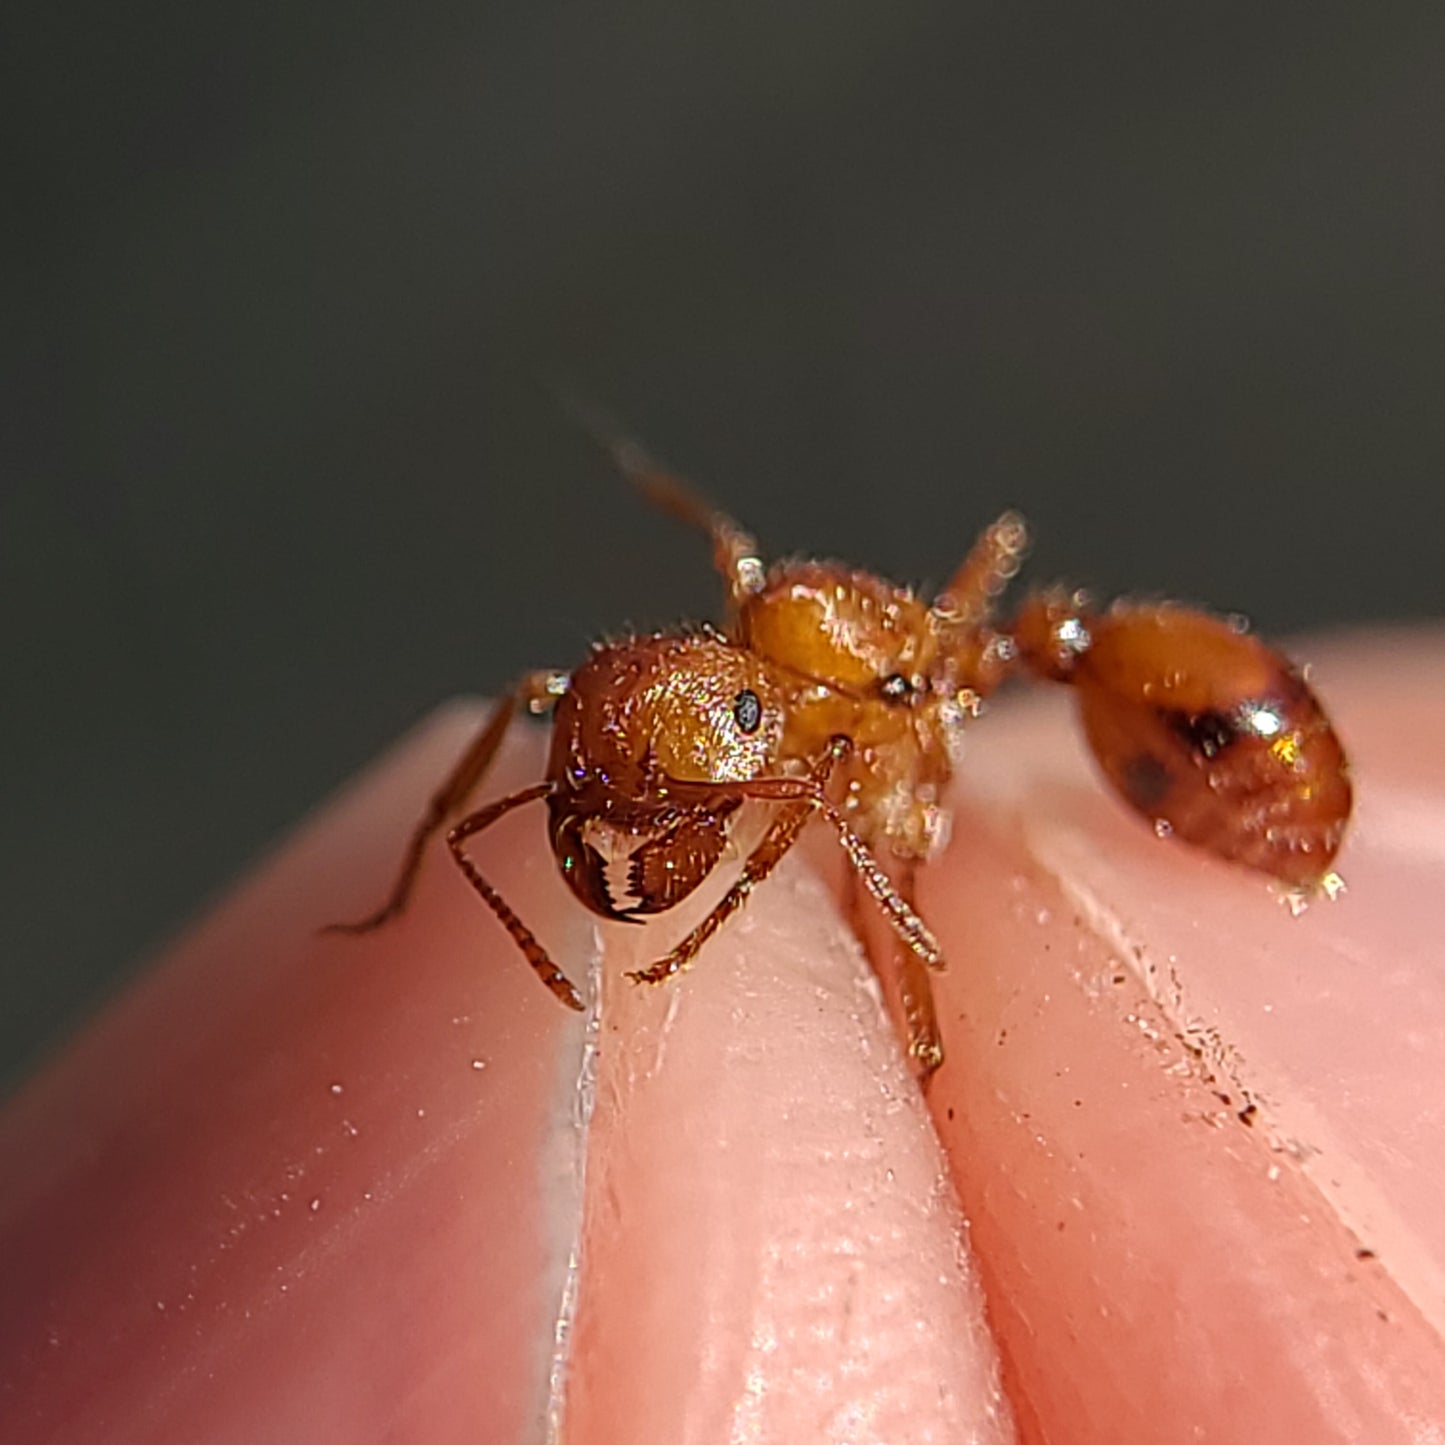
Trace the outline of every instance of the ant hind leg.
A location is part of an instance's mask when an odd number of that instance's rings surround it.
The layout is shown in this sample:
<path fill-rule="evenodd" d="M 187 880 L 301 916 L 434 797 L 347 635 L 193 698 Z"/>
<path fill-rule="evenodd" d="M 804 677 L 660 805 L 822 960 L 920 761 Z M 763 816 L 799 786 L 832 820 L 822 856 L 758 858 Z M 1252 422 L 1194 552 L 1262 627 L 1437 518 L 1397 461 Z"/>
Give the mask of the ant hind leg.
<path fill-rule="evenodd" d="M 987 620 L 1000 593 L 1017 572 L 1029 545 L 1028 527 L 1021 515 L 1011 511 L 1003 514 L 985 529 L 936 599 L 933 610 L 952 629 L 960 632 L 980 626 Z"/>
<path fill-rule="evenodd" d="M 578 423 L 611 458 L 618 471 L 653 506 L 706 534 L 711 542 L 714 566 L 727 585 L 730 605 L 736 608 L 746 597 L 761 590 L 767 577 L 756 539 L 731 518 L 705 501 L 689 483 L 668 469 L 635 440 L 627 435 L 605 411 L 589 402 L 568 396 L 564 401 Z"/>

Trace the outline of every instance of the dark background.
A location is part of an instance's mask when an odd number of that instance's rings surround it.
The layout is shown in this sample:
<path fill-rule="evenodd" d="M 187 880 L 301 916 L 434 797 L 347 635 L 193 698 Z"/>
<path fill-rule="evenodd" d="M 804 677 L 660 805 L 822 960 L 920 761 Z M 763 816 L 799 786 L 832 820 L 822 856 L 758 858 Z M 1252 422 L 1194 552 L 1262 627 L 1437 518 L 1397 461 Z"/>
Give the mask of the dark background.
<path fill-rule="evenodd" d="M 0 294 L 0 1077 L 17 1069 L 267 843 L 443 697 L 497 689 L 524 666 L 572 663 L 596 632 L 713 611 L 714 586 L 699 542 L 638 506 L 540 383 L 556 377 L 603 403 L 781 550 L 841 554 L 915 581 L 941 580 L 983 522 L 1007 503 L 1027 510 L 1039 536 L 1032 574 L 1214 601 L 1273 632 L 1445 611 L 1440 565 L 1445 319 L 1442 172 L 1445 12 L 1438 4 L 970 4 L 949 0 L 805 4 L 315 3 L 16 4 L 0 37 L 4 264 Z"/>

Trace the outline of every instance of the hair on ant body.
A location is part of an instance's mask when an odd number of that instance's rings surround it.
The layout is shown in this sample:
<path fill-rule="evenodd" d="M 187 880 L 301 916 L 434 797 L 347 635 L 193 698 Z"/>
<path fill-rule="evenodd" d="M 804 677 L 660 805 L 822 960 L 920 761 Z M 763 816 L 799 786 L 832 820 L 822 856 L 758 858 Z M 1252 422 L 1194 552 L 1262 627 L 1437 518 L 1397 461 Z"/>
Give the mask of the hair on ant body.
<path fill-rule="evenodd" d="M 853 745 L 829 785 L 860 838 L 892 866 L 902 898 L 914 907 L 916 868 L 940 852 L 949 834 L 948 792 L 964 732 L 1000 685 L 1018 677 L 1072 685 L 1087 745 L 1114 792 L 1157 831 L 1268 875 L 1301 894 L 1337 888 L 1331 869 L 1351 811 L 1352 793 L 1346 755 L 1317 697 L 1288 660 L 1233 624 L 1181 603 L 1123 601 L 1099 610 L 1084 592 L 1049 587 L 1026 596 L 1010 620 L 996 618 L 997 603 L 1028 551 L 1028 528 L 1020 515 L 1008 511 L 987 527 L 933 602 L 870 572 L 812 558 L 765 563 L 752 536 L 591 411 L 581 412 L 585 424 L 644 497 L 707 535 L 726 593 L 728 637 L 777 669 L 785 685 L 782 759 L 807 760 L 829 736 L 847 737 Z M 925 1080 L 941 1063 L 944 1051 L 928 974 L 907 951 L 898 955 L 899 991 L 910 1057 Z"/>
<path fill-rule="evenodd" d="M 548 987 L 568 1007 L 582 1008 L 579 992 L 466 854 L 467 841 L 519 806 L 545 801 L 557 865 L 580 903 L 605 919 L 636 923 L 681 903 L 719 866 L 744 801 L 777 808 L 723 898 L 673 950 L 630 977 L 654 984 L 679 973 L 784 857 L 814 814 L 825 819 L 849 858 L 851 879 L 870 895 L 897 936 L 898 987 L 909 1056 L 925 1083 L 945 1056 L 928 974 L 944 966 L 938 945 L 915 908 L 916 870 L 943 848 L 950 827 L 947 795 L 963 734 L 1001 683 L 1020 676 L 1072 686 L 1087 743 L 1112 790 L 1159 832 L 1264 873 L 1301 892 L 1334 889 L 1332 868 L 1353 803 L 1346 755 L 1320 703 L 1300 673 L 1282 656 L 1223 620 L 1181 604 L 1120 602 L 1101 611 L 1082 593 L 1053 588 L 1028 595 L 1009 621 L 996 618 L 997 601 L 1028 549 L 1027 525 L 1010 511 L 986 529 L 933 602 L 872 573 L 816 559 L 764 563 L 753 537 L 585 408 L 581 419 L 646 498 L 707 534 L 726 593 L 725 625 L 659 633 L 598 646 L 575 672 L 529 674 L 500 705 L 434 796 L 410 839 L 396 883 L 382 908 L 339 931 L 366 932 L 400 913 L 410 897 L 425 847 L 480 785 L 517 707 L 554 713 L 545 779 L 466 815 L 446 833 L 453 858 Z"/>

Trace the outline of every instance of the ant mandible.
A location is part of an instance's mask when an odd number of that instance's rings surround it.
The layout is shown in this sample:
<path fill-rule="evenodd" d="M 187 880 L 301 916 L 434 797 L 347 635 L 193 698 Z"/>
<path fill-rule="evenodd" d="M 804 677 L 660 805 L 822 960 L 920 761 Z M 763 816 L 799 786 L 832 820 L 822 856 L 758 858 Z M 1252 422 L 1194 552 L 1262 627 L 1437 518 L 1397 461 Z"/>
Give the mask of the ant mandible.
<path fill-rule="evenodd" d="M 518 706 L 555 713 L 545 779 L 467 816 L 447 833 L 453 857 L 553 993 L 572 1008 L 583 1007 L 576 989 L 465 853 L 465 842 L 519 805 L 545 799 L 557 865 L 582 904 L 607 919 L 635 922 L 681 903 L 720 863 L 738 811 L 748 799 L 780 805 L 731 889 L 679 945 L 631 978 L 656 983 L 681 971 L 785 855 L 815 812 L 831 823 L 860 881 L 900 939 L 898 984 L 910 1057 L 925 1083 L 944 1058 L 928 971 L 943 967 L 939 947 L 914 907 L 917 866 L 942 850 L 950 827 L 945 795 L 965 728 L 999 684 L 1021 674 L 1073 685 L 1089 749 L 1118 796 L 1159 831 L 1274 877 L 1300 892 L 1327 887 L 1353 801 L 1344 751 L 1312 689 L 1286 659 L 1229 623 L 1178 603 L 1119 603 L 1098 611 L 1084 593 L 1052 588 L 1028 596 L 1008 624 L 994 621 L 995 602 L 1028 548 L 1024 520 L 1008 512 L 987 528 L 932 605 L 876 574 L 813 559 L 764 564 L 753 537 L 590 412 L 582 420 L 646 497 L 706 533 L 728 594 L 727 628 L 662 633 L 598 647 L 574 674 L 533 673 L 500 705 L 436 794 L 412 835 L 390 898 L 372 916 L 334 929 L 366 932 L 400 913 L 410 897 L 426 844 L 479 785 Z M 877 862 L 873 849 L 888 856 L 898 882 Z"/>

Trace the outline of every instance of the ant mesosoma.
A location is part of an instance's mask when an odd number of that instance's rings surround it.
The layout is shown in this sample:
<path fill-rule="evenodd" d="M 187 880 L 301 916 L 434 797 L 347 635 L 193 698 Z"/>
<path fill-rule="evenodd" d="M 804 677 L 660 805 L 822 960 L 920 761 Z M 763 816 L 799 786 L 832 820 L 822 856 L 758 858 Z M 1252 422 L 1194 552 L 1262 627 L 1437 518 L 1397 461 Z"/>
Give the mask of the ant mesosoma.
<path fill-rule="evenodd" d="M 1104 775 L 1125 803 L 1164 833 L 1274 877 L 1299 892 L 1332 887 L 1331 867 L 1352 808 L 1345 753 L 1313 691 L 1287 660 L 1232 624 L 1178 603 L 1119 603 L 1098 611 L 1083 593 L 1054 588 L 1027 596 L 1009 623 L 994 621 L 995 603 L 1028 547 L 1024 520 L 1008 512 L 987 528 L 932 605 L 881 577 L 831 562 L 795 560 L 765 565 L 753 537 L 589 413 L 583 420 L 645 497 L 706 533 L 727 591 L 727 626 L 659 633 L 597 647 L 573 674 L 533 673 L 500 705 L 436 794 L 413 833 L 389 900 L 367 919 L 332 927 L 357 933 L 383 924 L 407 905 L 426 845 L 482 781 L 516 708 L 555 712 L 545 779 L 466 816 L 446 835 L 454 858 L 554 995 L 581 1009 L 578 991 L 465 853 L 465 842 L 523 803 L 547 802 L 553 853 L 579 901 L 604 918 L 631 922 L 670 909 L 693 892 L 722 860 L 738 811 L 749 799 L 778 808 L 725 895 L 676 948 L 631 978 L 656 983 L 681 971 L 785 855 L 815 812 L 831 824 L 860 882 L 901 940 L 898 985 L 910 1056 L 925 1082 L 944 1057 L 927 970 L 943 966 L 937 943 L 914 908 L 916 868 L 943 848 L 950 822 L 945 795 L 966 726 L 1001 682 L 1023 674 L 1073 685 L 1087 742 Z"/>

